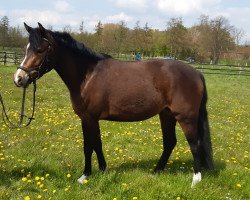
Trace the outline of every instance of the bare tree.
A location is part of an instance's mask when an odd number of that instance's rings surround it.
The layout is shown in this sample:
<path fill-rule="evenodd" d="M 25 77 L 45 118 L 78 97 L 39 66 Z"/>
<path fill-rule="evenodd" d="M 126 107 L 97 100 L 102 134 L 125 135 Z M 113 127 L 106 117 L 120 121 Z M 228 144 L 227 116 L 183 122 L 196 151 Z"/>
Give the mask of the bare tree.
<path fill-rule="evenodd" d="M 200 24 L 196 27 L 200 34 L 199 35 L 199 48 L 201 52 L 206 52 L 210 54 L 210 58 L 213 64 L 217 64 L 222 53 L 234 49 L 235 45 L 235 39 L 233 36 L 233 32 L 236 30 L 229 22 L 225 17 L 220 16 L 211 20 L 210 21 L 208 16 L 201 16 L 200 20 Z"/>

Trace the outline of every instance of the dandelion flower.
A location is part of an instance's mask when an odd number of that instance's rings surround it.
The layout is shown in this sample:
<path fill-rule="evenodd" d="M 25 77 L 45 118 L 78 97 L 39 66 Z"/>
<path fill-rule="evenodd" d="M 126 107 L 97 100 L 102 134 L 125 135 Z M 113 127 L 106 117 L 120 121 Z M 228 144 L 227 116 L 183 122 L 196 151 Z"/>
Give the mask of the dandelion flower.
<path fill-rule="evenodd" d="M 132 200 L 138 200 L 138 197 L 133 197 Z"/>
<path fill-rule="evenodd" d="M 67 178 L 70 178 L 71 176 L 71 174 L 67 174 Z"/>
<path fill-rule="evenodd" d="M 29 196 L 25 196 L 24 200 L 30 200 L 30 197 Z"/>
<path fill-rule="evenodd" d="M 88 180 L 86 178 L 84 181 L 84 184 L 88 183 Z"/>
<path fill-rule="evenodd" d="M 27 178 L 25 177 L 23 177 L 22 180 L 23 181 L 25 182 L 26 180 L 27 182 Z"/>
<path fill-rule="evenodd" d="M 236 184 L 237 187 L 241 188 L 242 187 L 241 184 Z"/>

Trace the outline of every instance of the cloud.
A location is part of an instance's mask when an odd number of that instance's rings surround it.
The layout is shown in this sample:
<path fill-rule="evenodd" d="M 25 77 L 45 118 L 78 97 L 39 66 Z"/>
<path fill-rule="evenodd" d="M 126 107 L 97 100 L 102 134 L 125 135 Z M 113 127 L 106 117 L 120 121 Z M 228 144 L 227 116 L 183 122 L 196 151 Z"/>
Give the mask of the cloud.
<path fill-rule="evenodd" d="M 246 40 L 250 41 L 250 33 L 249 20 L 246 16 L 246 13 L 250 13 L 250 7 L 243 7 L 245 8 L 239 7 L 232 7 L 228 8 L 219 10 L 212 15 L 216 16 L 220 16 L 219 15 L 226 17 L 229 20 L 230 24 L 235 26 L 238 29 L 244 30 L 245 34 L 243 38 L 242 37 L 242 41 Z"/>
<path fill-rule="evenodd" d="M 6 15 L 6 11 L 5 11 L 0 8 L 0 17 L 5 16 Z"/>
<path fill-rule="evenodd" d="M 148 0 L 110 0 L 118 7 L 123 8 L 127 8 L 135 10 L 139 10 L 138 11 L 142 9 L 144 10 L 145 9 L 148 7 Z"/>
<path fill-rule="evenodd" d="M 127 22 L 132 21 L 132 17 L 131 17 L 126 14 L 122 12 L 120 13 L 115 15 L 107 16 L 106 19 L 107 22 L 118 22 L 123 20 L 123 21 Z"/>
<path fill-rule="evenodd" d="M 193 14 L 197 15 L 197 12 L 201 13 L 206 11 L 206 10 L 209 6 L 210 8 L 217 5 L 222 1 L 220 0 L 176 0 L 156 0 L 156 5 L 159 10 L 167 14 L 168 15 L 195 15 Z"/>
<path fill-rule="evenodd" d="M 11 16 L 16 19 L 18 23 L 21 23 L 26 22 L 32 24 L 36 24 L 39 20 L 39 22 L 48 24 L 52 24 L 52 25 L 60 22 L 61 18 L 61 17 L 58 13 L 48 10 L 41 11 L 39 10 L 14 10 L 12 11 L 11 12 Z"/>
<path fill-rule="evenodd" d="M 68 12 L 72 11 L 73 8 L 72 7 L 67 1 L 61 0 L 59 0 L 55 2 L 54 5 L 56 10 L 60 12 Z"/>

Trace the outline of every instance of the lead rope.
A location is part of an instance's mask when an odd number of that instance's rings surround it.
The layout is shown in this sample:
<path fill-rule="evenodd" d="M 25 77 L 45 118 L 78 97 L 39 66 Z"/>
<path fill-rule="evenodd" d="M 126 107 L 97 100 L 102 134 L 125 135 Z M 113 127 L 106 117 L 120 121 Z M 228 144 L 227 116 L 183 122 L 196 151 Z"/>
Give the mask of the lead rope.
<path fill-rule="evenodd" d="M 33 101 L 32 112 L 31 117 L 27 117 L 24 113 L 25 98 L 26 94 L 26 88 L 23 88 L 23 92 L 22 101 L 21 110 L 20 119 L 17 125 L 11 122 L 7 114 L 6 109 L 4 105 L 3 99 L 0 93 L 0 102 L 2 106 L 2 118 L 5 124 L 10 128 L 23 128 L 29 126 L 32 120 L 34 120 L 35 104 L 35 100 L 36 86 L 36 82 L 34 79 L 33 84 Z M 23 124 L 24 117 L 28 118 L 28 122 L 25 124 Z"/>

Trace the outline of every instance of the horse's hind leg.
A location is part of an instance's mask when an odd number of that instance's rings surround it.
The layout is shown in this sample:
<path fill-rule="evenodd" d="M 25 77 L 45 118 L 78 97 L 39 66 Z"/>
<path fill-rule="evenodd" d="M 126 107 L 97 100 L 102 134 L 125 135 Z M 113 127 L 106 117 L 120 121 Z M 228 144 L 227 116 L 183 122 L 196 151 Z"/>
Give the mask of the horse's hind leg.
<path fill-rule="evenodd" d="M 156 172 L 164 169 L 167 162 L 171 154 L 171 153 L 175 146 L 177 141 L 176 139 L 176 135 L 175 130 L 176 121 L 170 110 L 166 108 L 165 110 L 164 110 L 159 114 L 160 118 L 161 126 L 163 137 L 163 152 L 157 165 L 154 171 Z"/>
<path fill-rule="evenodd" d="M 187 140 L 189 144 L 192 155 L 193 155 L 194 163 L 193 170 L 194 168 L 194 174 L 192 183 L 192 187 L 196 184 L 201 181 L 201 161 L 200 157 L 201 151 L 201 144 L 200 139 L 198 133 L 198 123 L 196 119 L 187 119 L 179 121 L 180 125 L 182 128 L 185 134 Z"/>

